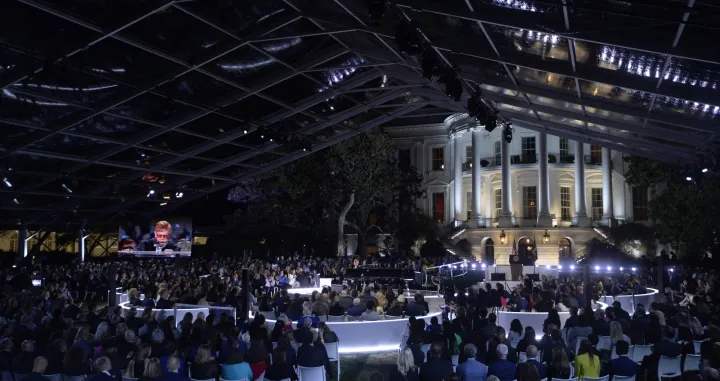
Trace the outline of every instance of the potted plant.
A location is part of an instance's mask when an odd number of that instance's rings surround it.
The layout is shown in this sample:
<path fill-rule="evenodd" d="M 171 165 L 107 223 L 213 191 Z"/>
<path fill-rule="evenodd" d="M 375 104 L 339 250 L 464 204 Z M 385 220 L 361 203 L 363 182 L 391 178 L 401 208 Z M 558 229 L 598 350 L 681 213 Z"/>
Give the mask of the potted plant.
<path fill-rule="evenodd" d="M 486 160 L 482 160 L 480 161 L 481 167 L 487 167 L 489 164 L 490 163 Z"/>
<path fill-rule="evenodd" d="M 551 154 L 549 155 L 548 156 L 548 162 L 551 163 L 556 163 L 556 161 L 557 163 L 556 156 Z"/>

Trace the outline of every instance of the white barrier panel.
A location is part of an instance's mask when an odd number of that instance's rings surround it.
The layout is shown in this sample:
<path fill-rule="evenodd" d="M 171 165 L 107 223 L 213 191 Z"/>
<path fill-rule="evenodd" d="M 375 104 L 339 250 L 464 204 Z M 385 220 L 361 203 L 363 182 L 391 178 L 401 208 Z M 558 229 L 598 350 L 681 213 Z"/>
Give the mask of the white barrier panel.
<path fill-rule="evenodd" d="M 331 287 L 332 278 L 319 278 L 319 285 L 321 289 L 324 287 Z"/>
<path fill-rule="evenodd" d="M 349 353 L 375 353 L 395 350 L 399 349 L 402 338 L 406 330 L 408 318 L 400 319 L 373 321 L 331 322 L 326 322 L 330 329 L 335 332 L 339 340 L 339 351 L 344 354 Z M 417 317 L 424 319 L 428 325 L 432 317 L 436 316 L 441 323 L 442 317 L 440 312 L 436 312 L 422 317 Z M 274 326 L 275 320 L 267 320 L 268 325 Z M 298 323 L 293 322 L 294 329 Z"/>
<path fill-rule="evenodd" d="M 299 294 L 302 296 L 310 296 L 315 290 L 319 293 L 323 290 L 322 289 L 321 287 L 309 287 L 307 288 L 290 288 L 287 290 L 289 295 L 292 297 L 295 294 Z"/>
<path fill-rule="evenodd" d="M 200 307 L 198 308 L 178 308 L 177 311 L 176 322 L 180 322 L 186 313 L 190 312 L 193 316 L 193 322 L 197 319 L 198 314 L 202 312 L 207 317 L 210 311 L 208 307 Z M 167 317 L 175 315 L 175 309 L 153 309 L 153 316 L 158 314 L 162 315 L 163 319 Z M 131 307 L 127 301 L 118 305 L 122 308 L 122 316 L 125 317 L 132 306 Z M 142 313 L 143 309 L 142 307 L 137 307 L 138 311 L 138 315 Z"/>
<path fill-rule="evenodd" d="M 543 275 L 557 277 L 559 272 L 558 267 L 556 266 L 536 265 L 538 266 L 523 266 L 523 275 L 534 274 L 538 274 L 541 278 Z M 511 265 L 498 265 L 496 266 L 489 266 L 484 270 L 487 280 L 491 279 L 491 274 L 495 273 L 500 274 L 505 274 L 505 278 L 508 282 L 511 281 L 517 281 L 517 279 L 511 279 Z"/>
<path fill-rule="evenodd" d="M 497 314 L 497 324 L 508 330 L 513 320 L 517 319 L 521 322 L 523 327 L 532 326 L 537 334 L 542 334 L 544 322 L 548 317 L 548 313 L 528 312 L 519 312 L 499 311 Z M 565 322 L 570 316 L 569 312 L 558 312 L 561 324 L 561 328 L 564 326 Z M 607 308 L 607 305 L 599 302 L 597 307 L 603 309 Z"/>
<path fill-rule="evenodd" d="M 631 313 L 633 313 L 637 304 L 643 304 L 646 310 L 652 302 L 660 301 L 661 296 L 658 289 L 648 288 L 649 293 L 631 295 L 605 296 L 601 297 L 601 302 L 611 305 L 615 301 L 620 302 L 622 309 Z"/>

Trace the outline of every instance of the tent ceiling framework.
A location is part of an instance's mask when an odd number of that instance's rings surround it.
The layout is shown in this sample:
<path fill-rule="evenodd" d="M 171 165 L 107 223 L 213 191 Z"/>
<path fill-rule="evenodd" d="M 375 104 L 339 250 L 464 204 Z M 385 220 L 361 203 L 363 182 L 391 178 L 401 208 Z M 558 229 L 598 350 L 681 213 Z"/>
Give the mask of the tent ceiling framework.
<path fill-rule="evenodd" d="M 378 3 L 361 0 L 164 1 L 144 0 L 115 2 L 8 0 L 0 4 L 0 122 L 3 183 L 0 187 L 1 222 L 38 224 L 66 220 L 110 221 L 122 215 L 165 213 L 344 140 L 375 127 L 439 123 L 451 113 L 466 112 L 468 89 L 473 85 L 501 116 L 515 125 L 607 147 L 617 151 L 678 163 L 694 161 L 699 153 L 712 151 L 718 129 L 720 50 L 712 48 L 720 38 L 720 7 L 703 1 L 473 0 L 401 0 L 388 3 L 379 24 L 370 21 L 368 8 Z M 395 27 L 403 19 L 417 22 L 428 46 L 444 64 L 455 67 L 467 89 L 459 102 L 445 95 L 445 84 L 423 78 L 422 59 L 399 52 Z"/>

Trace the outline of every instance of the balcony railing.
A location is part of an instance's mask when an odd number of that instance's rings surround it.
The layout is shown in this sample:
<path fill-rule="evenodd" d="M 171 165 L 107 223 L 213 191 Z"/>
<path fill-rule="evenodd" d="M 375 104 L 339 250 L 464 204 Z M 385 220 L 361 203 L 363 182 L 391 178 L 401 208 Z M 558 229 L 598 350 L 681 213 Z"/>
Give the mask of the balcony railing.
<path fill-rule="evenodd" d="M 533 164 L 538 162 L 538 155 L 536 154 L 525 154 L 521 155 L 515 155 L 511 156 L 511 164 Z"/>
<path fill-rule="evenodd" d="M 551 163 L 555 163 L 570 164 L 574 163 L 574 155 L 557 153 L 549 153 L 548 156 L 548 162 Z"/>
<path fill-rule="evenodd" d="M 496 161 L 496 157 L 489 157 L 487 158 L 481 158 L 480 163 L 482 168 L 497 166 L 501 165 L 500 160 Z M 464 162 L 462 166 L 463 171 L 466 171 L 471 170 L 472 166 L 472 161 L 470 160 L 471 161 Z"/>

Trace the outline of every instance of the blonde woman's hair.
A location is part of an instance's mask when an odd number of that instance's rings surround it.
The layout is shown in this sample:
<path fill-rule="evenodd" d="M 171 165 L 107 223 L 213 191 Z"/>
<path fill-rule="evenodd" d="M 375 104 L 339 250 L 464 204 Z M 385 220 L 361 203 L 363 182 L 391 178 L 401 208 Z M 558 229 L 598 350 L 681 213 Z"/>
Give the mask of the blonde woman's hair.
<path fill-rule="evenodd" d="M 619 322 L 615 321 L 611 321 L 610 324 L 610 334 L 611 342 L 614 344 L 618 342 L 618 341 L 625 340 L 624 337 L 623 333 L 622 328 Z"/>
<path fill-rule="evenodd" d="M 211 362 L 213 359 L 208 345 L 201 345 L 198 349 L 197 353 L 194 359 L 194 363 L 197 364 L 203 364 Z"/>
<path fill-rule="evenodd" d="M 664 314 L 660 311 L 652 311 L 651 313 L 656 315 L 658 318 L 659 322 L 661 326 L 666 326 L 666 322 Z"/>
<path fill-rule="evenodd" d="M 138 290 L 136 288 L 132 288 L 128 290 L 128 296 L 132 298 L 134 297 L 138 297 Z"/>
<path fill-rule="evenodd" d="M 154 357 L 145 360 L 145 364 L 144 371 L 142 377 L 149 378 L 153 379 L 158 378 L 162 376 L 162 371 L 159 359 Z"/>
<path fill-rule="evenodd" d="M 401 375 L 406 376 L 409 372 L 414 371 L 415 366 L 413 353 L 410 347 L 405 347 L 400 353 L 398 357 L 397 364 L 397 369 Z"/>

